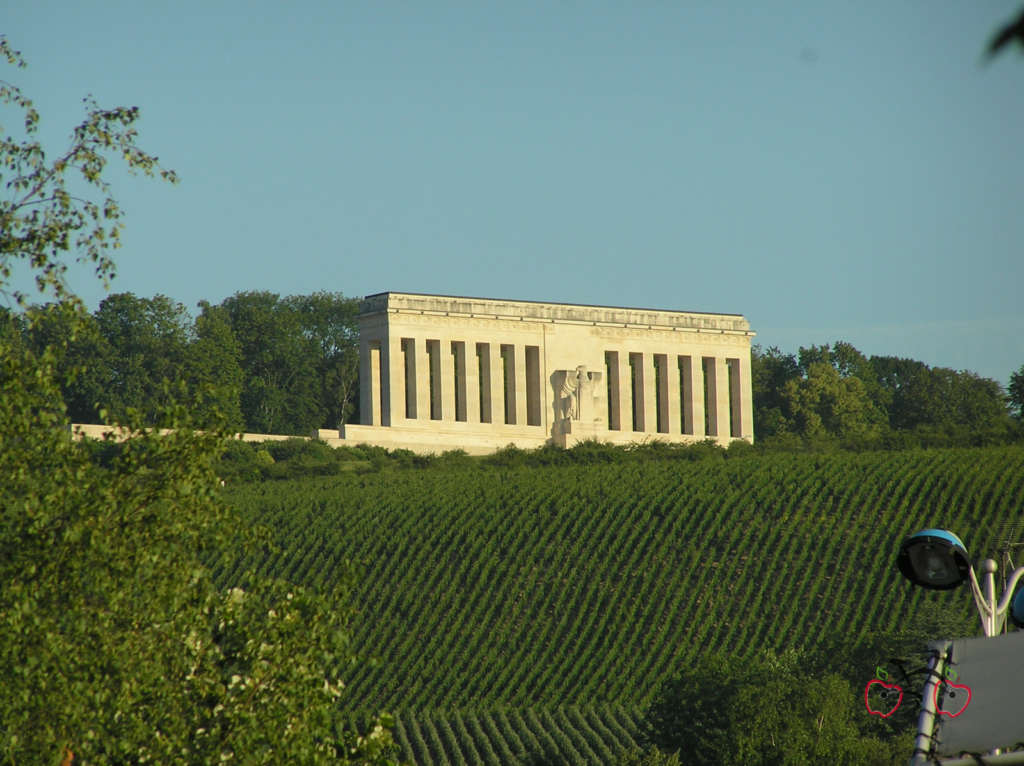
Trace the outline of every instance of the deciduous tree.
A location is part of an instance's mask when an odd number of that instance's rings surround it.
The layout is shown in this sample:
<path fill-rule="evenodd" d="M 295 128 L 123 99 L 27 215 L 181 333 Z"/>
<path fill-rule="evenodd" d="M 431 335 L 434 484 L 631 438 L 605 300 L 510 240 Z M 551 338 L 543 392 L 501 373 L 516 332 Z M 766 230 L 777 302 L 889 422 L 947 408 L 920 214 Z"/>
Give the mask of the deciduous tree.
<path fill-rule="evenodd" d="M 240 399 L 244 381 L 241 365 L 241 349 L 232 329 L 229 317 L 223 307 L 213 306 L 204 301 L 199 304 L 201 312 L 196 319 L 193 338 L 188 348 L 185 367 L 187 377 L 194 392 L 203 394 L 195 404 L 195 414 L 200 426 L 215 421 L 218 416 L 223 417 L 227 426 L 234 430 L 242 430 L 244 426 Z"/>
<path fill-rule="evenodd" d="M 811 362 L 804 377 L 792 380 L 785 384 L 782 394 L 784 415 L 789 428 L 804 438 L 817 439 L 825 437 L 866 439 L 878 436 L 884 424 L 884 414 L 872 403 L 862 379 L 855 377 L 842 377 L 833 365 L 823 362 Z"/>
<path fill-rule="evenodd" d="M 849 342 L 837 341 L 830 345 L 803 347 L 799 349 L 799 366 L 806 377 L 811 364 L 818 362 L 832 365 L 841 379 L 856 378 L 861 381 L 869 398 L 877 410 L 883 413 L 887 413 L 891 399 L 888 391 L 880 385 L 877 372 L 869 359 Z"/>
<path fill-rule="evenodd" d="M 1024 364 L 1018 370 L 1012 373 L 1008 390 L 1008 396 L 1011 406 L 1014 408 L 1016 416 L 1020 419 L 1024 420 Z"/>
<path fill-rule="evenodd" d="M 247 431 L 307 435 L 315 428 L 336 428 L 353 411 L 358 377 L 358 335 L 357 324 L 358 302 L 335 293 L 319 292 L 311 295 L 282 297 L 275 293 L 250 291 L 235 293 L 220 304 L 239 344 L 243 374 L 241 408 Z"/>
<path fill-rule="evenodd" d="M 751 350 L 751 366 L 753 407 L 755 419 L 755 432 L 759 438 L 773 436 L 787 429 L 784 421 L 782 392 L 787 382 L 796 378 L 801 374 L 795 355 L 782 353 L 777 347 L 771 347 L 764 351 L 759 345 L 754 345 Z"/>
<path fill-rule="evenodd" d="M 938 367 L 933 368 L 919 361 L 892 357 L 872 357 L 871 364 L 877 371 L 880 384 L 888 393 L 890 399 L 889 420 L 891 427 L 898 430 L 935 429 L 951 434 L 1004 434 L 1009 427 L 1007 401 L 1004 393 L 998 383 L 970 372 Z"/>
<path fill-rule="evenodd" d="M 679 676 L 665 684 L 646 715 L 652 743 L 665 753 L 679 753 L 682 763 L 711 766 L 738 766 L 834 763 L 887 765 L 902 754 L 892 742 L 884 741 L 863 732 L 859 724 L 868 722 L 857 694 L 847 681 L 832 672 L 810 673 L 802 668 L 802 654 L 789 652 L 780 656 L 768 653 L 745 660 L 717 655 L 705 657 Z"/>
<path fill-rule="evenodd" d="M 346 298 L 341 294 L 321 291 L 308 295 L 287 297 L 284 301 L 298 312 L 303 334 L 313 342 L 318 350 L 317 369 L 322 427 L 335 428 L 349 420 L 356 410 L 358 402 L 359 354 L 358 299 Z"/>
<path fill-rule="evenodd" d="M 104 298 L 94 316 L 97 327 L 105 342 L 108 352 L 105 364 L 107 375 L 105 405 L 112 416 L 124 418 L 129 408 L 137 410 L 145 422 L 155 422 L 158 411 L 175 401 L 185 399 L 186 381 L 184 377 L 187 349 L 191 340 L 192 323 L 183 305 L 163 295 L 157 295 L 152 298 L 140 298 L 131 293 L 117 293 Z M 177 395 L 174 387 L 164 383 L 178 384 Z"/>
<path fill-rule="evenodd" d="M 298 314 L 275 293 L 250 291 L 237 293 L 221 303 L 239 344 L 244 378 L 241 396 L 241 407 L 247 430 L 255 432 L 308 435 L 318 424 L 317 401 L 314 377 L 316 356 L 313 343 L 303 335 Z"/>

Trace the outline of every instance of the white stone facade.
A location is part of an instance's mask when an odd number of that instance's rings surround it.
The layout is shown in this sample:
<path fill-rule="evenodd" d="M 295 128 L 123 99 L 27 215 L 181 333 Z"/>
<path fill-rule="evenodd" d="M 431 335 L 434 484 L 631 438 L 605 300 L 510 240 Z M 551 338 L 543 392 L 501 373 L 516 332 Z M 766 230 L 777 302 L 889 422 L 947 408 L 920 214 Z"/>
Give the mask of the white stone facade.
<path fill-rule="evenodd" d="M 366 297 L 361 308 L 360 425 L 345 425 L 340 432 L 321 430 L 317 435 L 331 443 L 364 443 L 428 453 L 460 448 L 474 455 L 489 452 L 511 444 L 528 449 L 552 443 L 567 447 L 587 438 L 620 444 L 657 439 L 674 442 L 695 442 L 710 438 L 724 445 L 736 438 L 753 442 L 749 322 L 740 315 L 666 311 L 386 292 Z"/>

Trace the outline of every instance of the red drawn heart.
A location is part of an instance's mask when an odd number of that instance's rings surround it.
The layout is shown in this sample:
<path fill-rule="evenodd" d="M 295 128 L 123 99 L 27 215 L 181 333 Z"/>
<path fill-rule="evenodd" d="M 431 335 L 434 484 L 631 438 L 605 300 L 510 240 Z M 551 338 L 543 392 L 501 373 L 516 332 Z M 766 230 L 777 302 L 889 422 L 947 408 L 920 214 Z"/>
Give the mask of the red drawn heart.
<path fill-rule="evenodd" d="M 865 688 L 865 704 L 869 714 L 886 718 L 892 715 L 901 703 L 903 694 L 902 688 L 895 684 L 889 684 L 877 679 L 870 680 Z M 883 710 L 876 710 L 872 708 L 869 698 L 869 692 L 871 688 L 875 684 L 879 685 L 884 690 L 894 690 L 898 693 L 898 697 L 894 706 L 887 712 Z"/>
<path fill-rule="evenodd" d="M 936 684 L 934 688 L 934 697 L 935 707 L 939 715 L 947 715 L 954 718 L 964 712 L 970 702 L 971 696 L 971 691 L 969 687 L 965 685 L 956 684 L 944 679 L 941 684 Z M 966 692 L 965 698 L 961 707 L 955 712 L 941 709 L 939 705 L 939 692 L 944 684 L 947 688 L 945 695 L 944 701 L 947 705 L 952 701 L 955 705 L 956 699 L 951 699 L 957 697 L 955 690 L 961 690 Z"/>

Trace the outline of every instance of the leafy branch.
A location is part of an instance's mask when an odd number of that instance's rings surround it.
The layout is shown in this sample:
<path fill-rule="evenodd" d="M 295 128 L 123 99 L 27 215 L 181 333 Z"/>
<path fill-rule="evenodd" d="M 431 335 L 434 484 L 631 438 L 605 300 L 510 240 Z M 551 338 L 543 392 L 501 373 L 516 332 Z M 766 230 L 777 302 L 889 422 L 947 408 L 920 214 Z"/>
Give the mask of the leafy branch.
<path fill-rule="evenodd" d="M 123 212 L 111 195 L 110 183 L 102 177 L 110 156 L 120 156 L 132 174 L 156 175 L 172 184 L 179 180 L 175 172 L 160 165 L 159 159 L 136 146 L 137 131 L 133 128 L 140 115 L 137 107 L 100 108 L 91 95 L 83 99 L 87 117 L 73 129 L 70 147 L 51 163 L 36 136 L 40 118 L 32 102 L 15 84 L 0 80 L 0 102 L 22 112 L 25 136 L 21 141 L 8 137 L 0 141 L 0 155 L 3 159 L 0 177 L 7 198 L 0 199 L 0 292 L 12 296 L 19 306 L 25 306 L 30 298 L 22 291 L 8 288 L 15 263 L 27 261 L 34 271 L 37 290 L 43 297 L 78 303 L 66 282 L 69 252 L 75 250 L 74 261 L 94 264 L 96 274 L 106 287 L 117 272 L 111 253 L 120 247 Z M 0 55 L 21 69 L 26 65 L 20 53 L 12 49 L 5 38 L 0 37 Z M 69 172 L 74 169 L 85 189 L 92 188 L 95 198 L 69 192 Z"/>

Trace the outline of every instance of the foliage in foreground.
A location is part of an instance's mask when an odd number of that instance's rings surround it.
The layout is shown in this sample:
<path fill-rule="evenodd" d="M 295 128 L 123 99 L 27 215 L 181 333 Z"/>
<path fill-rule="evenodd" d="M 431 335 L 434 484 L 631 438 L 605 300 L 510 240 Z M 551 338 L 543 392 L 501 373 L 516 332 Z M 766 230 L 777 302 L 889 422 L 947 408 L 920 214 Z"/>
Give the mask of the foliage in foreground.
<path fill-rule="evenodd" d="M 4 447 L 0 452 L 2 525 L 0 567 L 0 674 L 9 681 L 0 687 L 0 751 L 9 763 L 56 763 L 67 749 L 84 763 L 122 762 L 213 763 L 232 757 L 255 763 L 304 762 L 386 756 L 390 736 L 378 725 L 368 737 L 334 734 L 334 709 L 353 658 L 338 605 L 345 597 L 341 580 L 318 592 L 264 578 L 240 579 L 235 588 L 215 587 L 200 560 L 204 553 L 238 544 L 232 515 L 216 497 L 215 463 L 220 439 L 180 430 L 166 437 L 137 431 L 108 467 L 99 467 L 72 441 L 61 421 L 58 397 L 44 361 L 6 345 L 0 383 L 0 421 L 4 426 Z"/>
<path fill-rule="evenodd" d="M 354 656 L 347 638 L 346 611 L 338 606 L 346 584 L 342 578 L 316 591 L 241 572 L 234 584 L 215 586 L 203 562 L 211 550 L 224 551 L 240 542 L 257 547 L 261 539 L 246 532 L 219 499 L 215 465 L 224 441 L 223 427 L 196 435 L 183 409 L 158 411 L 155 425 L 177 429 L 165 437 L 139 429 L 140 413 L 127 410 L 122 422 L 133 434 L 103 465 L 70 438 L 61 387 L 80 370 L 64 367 L 66 347 L 83 325 L 84 309 L 63 278 L 69 253 L 93 264 L 102 278 L 113 276 L 110 247 L 117 244 L 120 213 L 102 177 L 107 153 L 121 154 L 132 168 L 173 177 L 134 144 L 136 109 L 99 110 L 90 100 L 85 121 L 75 129 L 70 150 L 50 163 L 34 135 L 39 115 L 16 87 L 0 80 L 0 102 L 24 112 L 25 140 L 0 140 L 0 166 L 7 197 L 0 201 L 0 293 L 8 293 L 12 262 L 22 260 L 34 271 L 40 292 L 51 298 L 67 332 L 34 349 L 5 321 L 0 328 L 0 640 L 0 761 L 13 764 L 192 763 L 387 763 L 391 744 L 386 718 L 377 719 L 364 736 L 336 731 L 334 712 Z M 74 196 L 66 189 L 65 175 L 74 169 L 82 175 Z M 0 37 L 0 54 L 19 65 L 20 56 Z M 98 190 L 100 201 L 80 196 Z"/>

